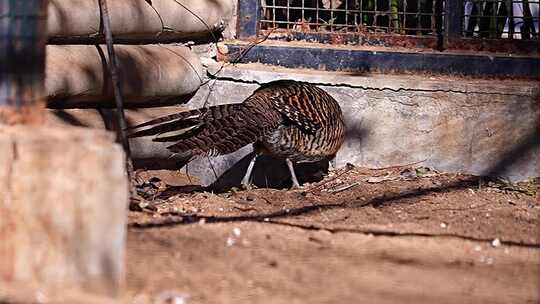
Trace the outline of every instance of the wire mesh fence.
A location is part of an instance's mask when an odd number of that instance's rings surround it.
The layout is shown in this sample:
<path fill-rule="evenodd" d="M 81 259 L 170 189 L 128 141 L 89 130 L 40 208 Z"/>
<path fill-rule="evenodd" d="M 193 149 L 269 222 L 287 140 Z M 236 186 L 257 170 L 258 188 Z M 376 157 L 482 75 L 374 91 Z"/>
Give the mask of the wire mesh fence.
<path fill-rule="evenodd" d="M 263 0 L 262 9 L 261 29 L 267 29 L 274 28 L 301 31 L 357 32 L 367 31 L 416 35 L 425 34 L 432 34 L 435 30 L 435 13 L 436 2 L 441 0 L 383 0 Z"/>
<path fill-rule="evenodd" d="M 261 4 L 261 17 L 259 22 L 261 31 L 269 30 L 320 33 L 363 33 L 367 32 L 422 36 L 431 36 L 436 35 L 438 31 L 444 31 L 444 25 L 450 6 L 445 5 L 452 0 L 260 0 Z M 460 10 L 450 15 L 460 18 L 461 37 L 487 38 L 538 39 L 540 18 L 539 14 L 540 0 L 461 0 L 450 8 Z"/>

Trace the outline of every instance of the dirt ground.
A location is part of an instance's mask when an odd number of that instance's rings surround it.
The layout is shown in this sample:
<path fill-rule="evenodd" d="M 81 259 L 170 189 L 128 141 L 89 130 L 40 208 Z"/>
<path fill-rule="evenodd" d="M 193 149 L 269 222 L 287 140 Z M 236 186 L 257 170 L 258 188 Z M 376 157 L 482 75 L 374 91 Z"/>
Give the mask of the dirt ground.
<path fill-rule="evenodd" d="M 178 173 L 159 171 L 140 173 L 140 193 L 148 199 L 138 202 L 139 211 L 130 211 L 127 256 L 128 295 L 133 303 L 540 303 L 540 199 L 537 182 L 516 185 L 464 175 L 444 174 L 425 168 L 400 167 L 377 170 L 349 166 L 332 173 L 320 182 L 309 184 L 298 190 L 274 189 L 232 190 L 221 193 L 204 192 L 185 185 L 186 179 Z"/>

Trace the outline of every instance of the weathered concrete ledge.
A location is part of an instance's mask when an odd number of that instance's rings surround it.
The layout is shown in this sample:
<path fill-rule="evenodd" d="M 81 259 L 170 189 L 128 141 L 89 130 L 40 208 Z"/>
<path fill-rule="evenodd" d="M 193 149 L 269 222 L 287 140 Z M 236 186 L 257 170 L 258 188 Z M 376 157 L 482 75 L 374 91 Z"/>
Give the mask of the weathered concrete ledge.
<path fill-rule="evenodd" d="M 473 75 L 479 77 L 493 76 L 500 77 L 517 77 L 540 80 L 540 58 L 533 56 L 526 57 L 513 54 L 505 55 L 500 53 L 457 51 L 447 51 L 443 52 L 427 49 L 420 50 L 400 49 L 384 47 L 343 45 L 338 47 L 328 44 L 315 43 L 302 41 L 293 44 L 281 41 L 266 41 L 250 48 L 247 42 L 239 41 L 226 41 L 226 45 L 231 55 L 222 56 L 225 61 L 236 61 L 238 54 L 243 53 L 238 59 L 242 63 L 260 63 L 292 68 L 303 68 L 330 71 L 348 71 L 356 74 L 377 73 L 432 73 L 448 75 Z M 249 53 L 242 52 L 249 47 Z M 529 50 L 536 54 L 534 47 Z"/>
<path fill-rule="evenodd" d="M 190 94 L 196 91 L 203 81 L 203 68 L 199 57 L 188 48 L 184 46 L 168 45 L 119 45 L 115 47 L 120 69 L 120 77 L 125 98 L 126 106 L 134 103 L 158 101 L 169 98 Z M 46 51 L 46 79 L 45 84 L 49 105 L 57 107 L 82 107 L 100 104 L 104 106 L 113 104 L 113 95 L 107 68 L 109 60 L 105 46 L 79 45 L 64 45 L 60 46 L 48 45 Z"/>
<path fill-rule="evenodd" d="M 71 127 L 56 128 L 46 127 L 18 127 L 0 127 L 0 183 L 5 186 L 0 199 L 0 285 L 5 286 L 12 284 L 37 285 L 45 297 L 49 297 L 48 289 L 79 290 L 99 295 L 116 296 L 122 292 L 125 272 L 124 257 L 128 187 L 125 171 L 124 153 L 119 145 L 114 143 L 113 136 L 105 131 Z"/>
<path fill-rule="evenodd" d="M 446 76 L 435 76 L 397 75 L 362 73 L 358 74 L 349 72 L 330 72 L 305 69 L 292 69 L 260 64 L 237 64 L 233 66 L 226 63 L 222 63 L 207 61 L 204 62 L 208 67 L 208 73 L 215 76 L 221 80 L 229 80 L 237 82 L 252 83 L 258 84 L 280 79 L 293 79 L 321 85 L 341 87 L 356 89 L 382 91 L 417 91 L 471 94 L 475 93 L 484 94 L 521 95 L 540 98 L 540 81 L 533 81 L 513 80 L 509 81 L 480 79 L 476 78 L 465 78 Z"/>

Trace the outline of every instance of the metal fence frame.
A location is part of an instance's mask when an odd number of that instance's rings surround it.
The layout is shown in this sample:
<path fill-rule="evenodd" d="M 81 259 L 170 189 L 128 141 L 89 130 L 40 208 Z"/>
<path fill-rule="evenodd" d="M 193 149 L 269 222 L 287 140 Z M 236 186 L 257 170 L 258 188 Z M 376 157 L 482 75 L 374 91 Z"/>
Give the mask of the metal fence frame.
<path fill-rule="evenodd" d="M 311 31 L 295 31 L 287 30 L 287 34 L 279 33 L 275 39 L 284 38 L 295 40 L 303 40 L 335 44 L 379 45 L 384 46 L 396 46 L 430 48 L 439 50 L 452 49 L 514 53 L 536 55 L 540 53 L 540 38 L 537 34 L 532 40 L 510 39 L 494 39 L 490 37 L 468 37 L 465 32 L 464 23 L 464 7 L 466 1 L 484 2 L 489 1 L 497 2 L 506 1 L 513 3 L 518 0 L 434 0 L 435 30 L 431 35 L 407 35 L 392 33 L 359 33 L 328 31 L 321 32 Z M 241 0 L 239 4 L 239 13 L 237 35 L 239 39 L 251 39 L 258 36 L 267 35 L 268 31 L 261 30 L 262 10 L 261 0 Z M 539 0 L 529 0 L 535 3 Z M 486 19 L 491 16 L 481 16 Z"/>

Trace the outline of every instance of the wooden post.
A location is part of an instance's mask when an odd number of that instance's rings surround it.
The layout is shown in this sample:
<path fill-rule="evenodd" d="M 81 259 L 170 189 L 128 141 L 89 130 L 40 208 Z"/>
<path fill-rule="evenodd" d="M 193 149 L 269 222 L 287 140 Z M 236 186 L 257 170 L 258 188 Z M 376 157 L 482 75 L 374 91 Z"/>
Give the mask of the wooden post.
<path fill-rule="evenodd" d="M 125 275 L 124 259 L 127 203 L 129 198 L 128 183 L 125 173 L 125 153 L 108 132 L 86 128 L 64 127 L 46 127 L 43 123 L 45 119 L 44 77 L 47 0 L 0 0 L 0 184 L 5 185 L 0 196 L 0 302 L 34 303 L 42 301 L 31 298 L 38 290 L 50 303 L 81 303 L 89 294 L 104 299 L 92 300 L 91 303 L 104 303 L 108 300 L 122 295 Z"/>
<path fill-rule="evenodd" d="M 32 124 L 44 122 L 44 76 L 46 29 L 46 18 L 47 0 L 0 0 L 0 124 L 28 123 Z"/>

